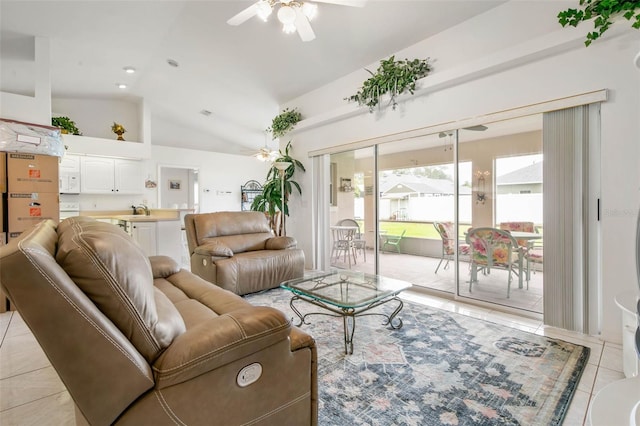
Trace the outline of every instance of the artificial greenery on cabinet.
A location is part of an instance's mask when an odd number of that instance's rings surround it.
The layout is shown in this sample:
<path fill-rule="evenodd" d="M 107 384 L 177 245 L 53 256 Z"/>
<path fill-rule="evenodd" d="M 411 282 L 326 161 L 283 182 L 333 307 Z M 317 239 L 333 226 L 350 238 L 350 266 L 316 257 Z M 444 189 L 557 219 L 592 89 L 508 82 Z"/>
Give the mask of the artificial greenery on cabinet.
<path fill-rule="evenodd" d="M 579 0 L 580 9 L 570 8 L 560 12 L 557 16 L 560 24 L 564 27 L 568 25 L 576 27 L 582 22 L 593 19 L 594 25 L 594 31 L 588 33 L 584 42 L 587 47 L 594 41 L 601 37 L 618 18 L 622 17 L 632 22 L 632 27 L 636 29 L 640 29 L 640 1 L 616 0 Z"/>
<path fill-rule="evenodd" d="M 77 127 L 75 122 L 66 116 L 61 116 L 59 117 L 52 117 L 51 122 L 52 126 L 60 128 L 62 133 L 66 133 L 74 135 L 82 135 L 82 134 Z"/>
<path fill-rule="evenodd" d="M 362 87 L 355 94 L 345 98 L 345 100 L 358 102 L 359 105 L 365 105 L 369 107 L 369 111 L 373 112 L 375 108 L 380 102 L 380 97 L 385 94 L 389 94 L 391 107 L 395 110 L 397 103 L 396 97 L 401 94 L 407 92 L 413 94 L 416 88 L 416 82 L 420 79 L 426 77 L 432 69 L 429 63 L 429 58 L 424 59 L 402 60 L 395 61 L 395 56 L 391 56 L 390 58 L 380 61 L 380 65 L 375 73 L 365 69 L 372 76 L 364 81 Z"/>

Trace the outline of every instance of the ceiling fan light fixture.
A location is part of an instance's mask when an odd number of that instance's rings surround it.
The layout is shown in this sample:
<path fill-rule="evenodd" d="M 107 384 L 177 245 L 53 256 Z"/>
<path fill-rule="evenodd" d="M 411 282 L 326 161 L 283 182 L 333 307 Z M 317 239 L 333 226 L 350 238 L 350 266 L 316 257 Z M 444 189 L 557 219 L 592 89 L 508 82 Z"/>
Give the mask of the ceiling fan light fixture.
<path fill-rule="evenodd" d="M 307 2 L 302 4 L 302 11 L 309 21 L 311 21 L 317 14 L 317 10 L 318 8 L 316 4 Z"/>
<path fill-rule="evenodd" d="M 286 34 L 292 34 L 296 32 L 296 28 L 294 24 L 292 23 L 286 23 L 284 24 L 283 25 L 283 32 Z"/>
<path fill-rule="evenodd" d="M 278 11 L 277 16 L 279 21 L 284 25 L 283 30 L 286 33 L 288 33 L 287 29 L 293 26 L 295 32 L 295 27 L 294 23 L 296 19 L 296 12 L 292 7 L 283 5 Z"/>
<path fill-rule="evenodd" d="M 264 0 L 260 1 L 256 4 L 256 13 L 259 18 L 266 22 L 269 16 L 271 15 L 272 11 L 272 7 L 268 1 Z"/>

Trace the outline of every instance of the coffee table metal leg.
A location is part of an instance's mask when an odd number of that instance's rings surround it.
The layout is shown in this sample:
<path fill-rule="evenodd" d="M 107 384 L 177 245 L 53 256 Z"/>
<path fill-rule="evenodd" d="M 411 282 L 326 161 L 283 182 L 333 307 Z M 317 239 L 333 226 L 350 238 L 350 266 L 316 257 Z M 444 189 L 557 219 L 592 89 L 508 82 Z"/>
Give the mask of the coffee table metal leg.
<path fill-rule="evenodd" d="M 343 315 L 344 333 L 345 350 L 345 354 L 353 354 L 353 337 L 355 330 L 355 315 L 346 313 Z"/>
<path fill-rule="evenodd" d="M 294 295 L 291 299 L 289 304 L 292 310 L 299 318 L 299 322 L 294 325 L 299 327 L 305 324 L 310 324 L 306 322 L 306 317 L 310 315 L 316 315 L 339 316 L 343 317 L 344 334 L 345 354 L 353 354 L 354 345 L 353 338 L 355 331 L 355 316 L 375 315 L 382 316 L 386 319 L 382 325 L 389 326 L 392 330 L 400 329 L 403 325 L 402 319 L 397 316 L 403 308 L 404 305 L 401 299 L 396 296 L 373 303 L 363 309 L 358 310 L 347 308 L 340 309 L 335 309 L 319 301 Z M 302 300 L 327 310 L 329 312 L 311 312 L 303 314 L 295 307 L 294 302 L 297 300 Z M 392 301 L 397 302 L 397 306 L 393 312 L 389 315 L 378 312 L 368 312 L 369 310 Z"/>

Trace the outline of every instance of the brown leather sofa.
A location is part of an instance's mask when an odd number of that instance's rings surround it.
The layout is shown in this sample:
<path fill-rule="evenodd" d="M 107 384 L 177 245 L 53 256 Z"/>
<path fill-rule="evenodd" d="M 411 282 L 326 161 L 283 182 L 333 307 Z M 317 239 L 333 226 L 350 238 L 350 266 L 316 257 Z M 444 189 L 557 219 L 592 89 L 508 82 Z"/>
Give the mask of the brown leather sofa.
<path fill-rule="evenodd" d="M 138 245 L 117 226 L 75 216 L 57 224 L 50 220 L 40 223 L 0 250 L 0 284 L 36 338 L 69 391 L 76 405 L 77 424 L 186 425 L 251 425 L 317 424 L 316 350 L 313 338 L 291 325 L 283 313 L 273 308 L 253 306 L 240 297 L 179 268 L 171 258 L 163 256 L 146 257 Z"/>
<path fill-rule="evenodd" d="M 296 247 L 298 242 L 292 237 L 275 237 L 264 214 L 260 212 L 245 211 L 243 212 L 224 212 L 189 214 L 185 216 L 185 226 L 190 256 L 191 271 L 208 281 L 237 294 L 242 295 L 276 287 L 286 280 L 302 277 L 304 273 L 304 252 Z"/>

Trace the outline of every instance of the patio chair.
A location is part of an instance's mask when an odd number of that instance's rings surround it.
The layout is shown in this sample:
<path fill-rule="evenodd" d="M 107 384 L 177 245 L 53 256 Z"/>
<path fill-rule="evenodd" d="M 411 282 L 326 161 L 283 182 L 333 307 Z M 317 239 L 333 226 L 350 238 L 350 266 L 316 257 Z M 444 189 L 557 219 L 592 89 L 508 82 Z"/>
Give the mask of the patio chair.
<path fill-rule="evenodd" d="M 514 238 L 508 231 L 494 228 L 485 227 L 481 228 L 473 228 L 468 231 L 466 238 L 466 242 L 470 245 L 471 273 L 469 284 L 469 292 L 471 292 L 473 283 L 478 281 L 477 274 L 478 270 L 482 270 L 485 274 L 489 273 L 491 269 L 496 268 L 503 269 L 508 271 L 508 279 L 507 298 L 509 298 L 512 279 L 512 274 L 516 274 L 519 279 L 519 287 L 522 287 L 523 255 L 524 251 L 518 244 Z"/>
<path fill-rule="evenodd" d="M 526 267 L 527 273 L 526 278 L 528 282 L 530 278 L 530 263 L 542 263 L 542 246 L 534 240 L 516 239 L 518 245 L 523 248 L 523 255 L 526 262 Z M 516 221 L 514 222 L 503 222 L 499 224 L 500 229 L 518 232 L 534 232 L 539 233 L 539 227 L 535 226 L 533 222 L 520 222 Z M 528 254 L 532 251 L 531 255 Z"/>
<path fill-rule="evenodd" d="M 406 232 L 405 228 L 399 236 L 389 235 L 383 235 L 384 240 L 381 246 L 381 251 L 385 251 L 385 248 L 388 246 L 392 247 L 397 253 L 401 253 L 400 248 L 400 243 Z"/>
<path fill-rule="evenodd" d="M 360 230 L 359 224 L 353 219 L 343 219 L 338 221 L 337 225 L 342 226 L 352 226 L 357 227 L 357 231 L 354 233 L 352 242 L 353 248 L 357 254 L 358 250 L 362 252 L 364 261 L 366 262 L 366 240 L 362 238 L 362 234 Z"/>
<path fill-rule="evenodd" d="M 439 234 L 442 240 L 442 252 L 440 261 L 436 268 L 435 273 L 437 273 L 443 261 L 446 260 L 446 263 L 443 269 L 446 270 L 449 265 L 449 261 L 453 260 L 454 258 L 456 243 L 456 235 L 454 223 L 450 222 L 434 222 L 433 225 L 436 230 Z M 461 243 L 458 246 L 458 251 L 459 255 L 469 255 L 469 244 Z"/>
<path fill-rule="evenodd" d="M 502 230 L 522 232 L 534 232 L 535 228 L 533 222 L 521 222 L 516 221 L 512 222 L 501 222 L 498 227 Z M 524 240 L 517 240 L 518 244 L 522 247 L 529 247 L 530 241 Z"/>

